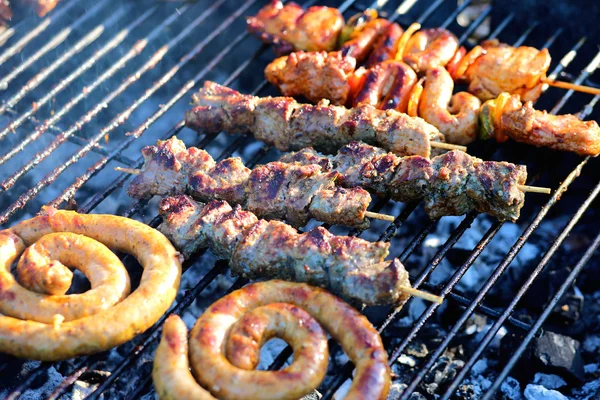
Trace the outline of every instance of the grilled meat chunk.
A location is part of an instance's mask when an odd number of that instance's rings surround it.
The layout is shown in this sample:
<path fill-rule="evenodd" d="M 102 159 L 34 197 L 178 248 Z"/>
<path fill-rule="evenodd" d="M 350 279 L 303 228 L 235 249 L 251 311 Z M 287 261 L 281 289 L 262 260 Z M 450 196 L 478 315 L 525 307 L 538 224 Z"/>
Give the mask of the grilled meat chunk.
<path fill-rule="evenodd" d="M 465 72 L 464 76 L 469 84 L 468 91 L 483 100 L 489 100 L 495 98 L 502 92 L 520 95 L 523 101 L 535 101 L 541 94 L 541 90 L 543 85 L 540 81 L 545 75 L 550 66 L 551 58 L 547 49 L 539 50 L 535 48 L 526 46 L 515 47 L 493 40 L 482 42 L 483 53 L 474 59 Z"/>
<path fill-rule="evenodd" d="M 424 199 L 426 211 L 431 219 L 436 219 L 446 215 L 462 215 L 474 210 L 489 214 L 501 220 L 517 221 L 524 202 L 524 194 L 518 186 L 525 184 L 527 175 L 526 167 L 504 162 L 483 161 L 460 151 L 455 150 L 435 157 L 430 160 L 419 156 L 400 157 L 364 143 L 353 142 L 343 147 L 335 156 L 321 154 L 310 148 L 298 152 L 285 155 L 279 160 L 285 162 L 319 164 L 325 169 L 339 173 L 339 182 L 346 187 L 361 186 L 381 196 L 388 196 L 395 200 L 406 202 L 412 202 Z"/>
<path fill-rule="evenodd" d="M 389 252 L 389 244 L 381 242 L 372 243 L 356 237 L 335 236 L 322 227 L 301 234 L 288 225 L 278 221 L 258 220 L 252 213 L 244 211 L 238 206 L 234 208 L 224 201 L 212 201 L 208 204 L 198 203 L 186 195 L 163 198 L 159 208 L 163 221 L 159 228 L 187 258 L 200 248 L 209 247 L 220 257 L 229 260 L 233 274 L 251 279 L 282 279 L 290 281 L 303 282 L 322 287 L 350 302 L 371 305 L 398 303 L 408 298 L 401 290 L 402 286 L 410 286 L 407 272 L 398 260 L 384 261 Z"/>
<path fill-rule="evenodd" d="M 428 158 L 431 153 L 430 141 L 444 142 L 444 136 L 436 128 L 419 118 L 414 118 L 394 110 L 378 110 L 371 106 L 362 104 L 352 109 L 331 105 L 326 101 L 322 101 L 317 105 L 299 104 L 293 98 L 281 97 L 269 97 L 261 98 L 240 93 L 207 80 L 203 88 L 193 96 L 195 107 L 187 111 L 185 117 L 186 125 L 201 132 L 216 133 L 224 130 L 231 133 L 239 133 L 242 126 L 254 134 L 256 138 L 283 151 L 296 150 L 311 146 L 318 150 L 331 153 L 353 140 L 359 140 L 369 143 L 375 143 L 399 155 L 420 155 Z"/>
<path fill-rule="evenodd" d="M 247 19 L 247 25 L 248 31 L 266 43 L 272 44 L 275 51 L 278 55 L 288 54 L 293 51 L 301 50 L 308 51 L 333 51 L 336 45 L 338 37 L 344 25 L 344 18 L 338 9 L 320 6 L 313 6 L 304 11 L 298 3 L 290 2 L 284 5 L 280 0 L 272 0 L 271 3 L 262 8 L 256 15 Z"/>
<path fill-rule="evenodd" d="M 186 148 L 185 144 L 175 137 L 142 149 L 145 158 L 145 162 L 139 175 L 135 177 L 128 188 L 128 192 L 131 197 L 141 199 L 159 195 L 188 194 L 201 201 L 223 200 L 236 204 L 244 204 L 247 209 L 265 218 L 285 219 L 294 226 L 303 226 L 312 218 L 316 218 L 324 222 L 352 226 L 363 229 L 369 227 L 369 220 L 364 217 L 371 200 L 369 193 L 361 188 L 357 188 L 350 190 L 339 187 L 335 183 L 339 176 L 338 172 L 328 172 L 318 165 L 310 165 L 274 162 L 259 166 L 252 170 L 246 168 L 239 157 L 228 158 L 216 163 L 208 153 L 194 147 Z"/>
<path fill-rule="evenodd" d="M 329 99 L 333 105 L 345 105 L 351 88 L 348 82 L 348 76 L 353 73 L 356 66 L 356 60 L 348 56 L 342 56 L 341 52 L 301 52 L 292 52 L 289 56 L 278 57 L 265 68 L 265 76 L 267 80 L 278 88 L 286 96 L 295 96 L 302 95 L 312 102 L 316 103 L 323 99 Z"/>
<path fill-rule="evenodd" d="M 534 109 L 531 100 L 523 104 L 517 95 L 509 95 L 504 93 L 497 99 L 484 103 L 480 117 L 486 119 L 486 126 L 493 131 L 486 134 L 502 141 L 509 137 L 516 141 L 540 147 L 548 147 L 555 150 L 570 151 L 580 155 L 597 156 L 600 152 L 600 128 L 596 121 L 583 121 L 576 116 L 571 114 L 561 115 L 553 115 L 546 112 Z"/>

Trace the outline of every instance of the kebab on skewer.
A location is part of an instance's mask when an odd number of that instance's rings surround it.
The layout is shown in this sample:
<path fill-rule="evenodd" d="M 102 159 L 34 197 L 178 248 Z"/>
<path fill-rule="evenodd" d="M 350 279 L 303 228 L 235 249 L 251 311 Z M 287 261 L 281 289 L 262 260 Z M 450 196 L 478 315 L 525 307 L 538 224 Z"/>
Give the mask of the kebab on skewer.
<path fill-rule="evenodd" d="M 442 302 L 440 297 L 418 291 L 411 287 L 408 274 L 401 262 L 397 259 L 385 261 L 389 253 L 389 242 L 371 242 L 355 237 L 333 235 L 322 226 L 303 233 L 280 221 L 259 220 L 256 215 L 237 206 L 233 207 L 224 201 L 213 200 L 207 204 L 195 201 L 185 194 L 161 199 L 159 211 L 163 221 L 158 228 L 187 259 L 201 248 L 209 248 L 219 258 L 228 260 L 233 275 L 253 280 L 279 279 L 305 283 L 324 288 L 352 304 L 377 305 L 397 304 L 407 299 L 409 295 L 416 295 L 432 301 Z"/>
<path fill-rule="evenodd" d="M 464 145 L 471 143 L 479 136 L 483 139 L 495 138 L 499 141 L 504 141 L 509 137 L 517 141 L 564 151 L 571 151 L 581 155 L 598 155 L 600 151 L 600 128 L 595 121 L 583 121 L 571 114 L 556 116 L 533 109 L 532 101 L 522 104 L 519 94 L 501 93 L 497 99 L 488 100 L 483 106 L 478 98 L 469 93 L 460 92 L 453 95 L 454 83 L 449 72 L 443 67 L 435 67 L 427 71 L 425 76 L 419 80 L 415 72 L 401 61 L 387 60 L 365 71 L 360 76 L 354 75 L 348 66 L 354 63 L 352 58 L 342 56 L 340 52 L 324 53 L 293 53 L 270 64 L 265 71 L 268 80 L 280 87 L 284 94 L 303 95 L 314 102 L 321 95 L 332 95 L 334 99 L 345 99 L 353 106 L 368 104 L 383 110 L 391 108 L 423 119 L 440 130 L 448 142 Z M 326 83 L 317 79 L 300 79 L 288 85 L 285 75 L 305 77 L 318 75 L 320 69 L 328 69 L 327 75 L 332 78 Z"/>
<path fill-rule="evenodd" d="M 486 40 L 468 52 L 464 47 L 459 47 L 459 42 L 455 35 L 443 28 L 420 29 L 420 24 L 414 23 L 404 31 L 398 24 L 378 17 L 375 10 L 370 9 L 349 19 L 348 23 L 340 27 L 339 21 L 344 19 L 335 8 L 321 7 L 317 16 L 328 15 L 329 25 L 321 32 L 315 31 L 310 41 L 317 43 L 322 40 L 330 39 L 334 36 L 338 38 L 338 48 L 343 55 L 355 58 L 358 64 L 367 59 L 366 67 L 371 67 L 377 63 L 391 59 L 405 62 L 419 73 L 424 75 L 430 68 L 447 67 L 453 78 L 469 84 L 469 91 L 484 101 L 492 99 L 504 92 L 521 95 L 523 101 L 534 101 L 540 96 L 544 84 L 600 95 L 600 89 L 551 80 L 546 77 L 551 58 L 547 49 L 540 50 L 527 46 L 514 47 L 495 40 Z M 286 40 L 287 26 L 293 33 L 295 26 L 294 21 L 284 17 L 288 10 L 302 10 L 296 3 L 289 3 L 284 6 L 279 0 L 273 0 L 254 17 L 248 19 L 248 27 L 249 31 L 268 43 L 273 43 L 273 36 L 279 40 Z M 287 47 L 288 52 L 308 49 L 301 39 L 291 38 Z M 337 50 L 331 46 L 313 47 L 312 51 Z M 322 22 L 324 18 L 315 17 L 315 24 Z M 270 9 L 279 11 L 275 17 Z M 276 29 L 268 29 L 268 25 L 274 25 Z M 264 29 L 254 29 L 258 25 Z M 279 51 L 278 56 L 286 53 Z M 304 15 L 302 19 L 311 19 Z"/>
<path fill-rule="evenodd" d="M 340 178 L 338 172 L 326 170 L 318 164 L 273 162 L 258 166 L 251 170 L 245 166 L 239 157 L 227 158 L 217 163 L 206 151 L 195 147 L 186 148 L 185 144 L 175 136 L 165 141 L 158 141 L 156 145 L 143 147 L 144 165 L 140 170 L 125 170 L 137 174 L 130 184 L 127 191 L 130 196 L 137 199 L 147 199 L 156 195 L 160 196 L 182 194 L 189 194 L 198 201 L 224 200 L 232 204 L 241 204 L 246 209 L 263 218 L 285 220 L 296 228 L 306 225 L 311 218 L 330 224 L 337 224 L 366 229 L 369 225 L 368 217 L 385 218 L 392 221 L 394 217 L 366 211 L 372 199 L 368 192 L 359 187 L 344 188 L 334 183 Z"/>
<path fill-rule="evenodd" d="M 331 106 L 327 100 L 321 101 L 318 105 L 302 104 L 289 97 L 258 97 L 244 94 L 207 80 L 201 90 L 193 96 L 194 107 L 185 113 L 185 122 L 188 127 L 204 133 L 218 133 L 222 131 L 230 133 L 245 133 L 249 131 L 258 139 L 283 151 L 298 150 L 310 146 L 325 152 L 333 152 L 355 139 L 378 145 L 399 155 L 418 155 L 429 157 L 432 152 L 431 148 L 460 149 L 465 147 L 444 143 L 444 136 L 436 128 L 417 117 L 412 117 L 394 110 L 379 110 L 369 105 L 363 105 L 350 109 L 338 106 Z"/>

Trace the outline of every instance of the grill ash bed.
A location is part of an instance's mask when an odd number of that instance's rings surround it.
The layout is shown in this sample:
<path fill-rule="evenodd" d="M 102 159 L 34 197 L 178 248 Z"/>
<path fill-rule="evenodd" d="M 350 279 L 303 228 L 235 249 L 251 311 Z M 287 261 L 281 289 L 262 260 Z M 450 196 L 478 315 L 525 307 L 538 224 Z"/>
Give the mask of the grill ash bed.
<path fill-rule="evenodd" d="M 135 169 L 142 165 L 141 148 L 176 135 L 187 144 L 207 150 L 217 161 L 239 155 L 248 168 L 279 158 L 282 154 L 247 136 L 197 134 L 184 126 L 183 116 L 193 94 L 207 79 L 258 96 L 278 94 L 264 79 L 263 69 L 273 58 L 273 52 L 247 33 L 245 19 L 265 4 L 262 0 L 191 2 L 63 0 L 48 16 L 18 15 L 0 37 L 0 229 L 34 216 L 44 204 L 75 210 L 81 213 L 108 213 L 134 218 L 155 227 L 161 222 L 156 212 L 158 199 L 135 202 L 124 191 L 132 175 L 115 171 L 115 167 Z M 476 213 L 430 221 L 419 203 L 403 204 L 378 197 L 369 210 L 394 215 L 395 222 L 373 221 L 366 232 L 326 226 L 337 234 L 357 235 L 366 240 L 391 242 L 390 253 L 408 267 L 413 286 L 446 297 L 443 305 L 411 298 L 401 310 L 378 307 L 363 310 L 381 334 L 394 374 L 390 398 L 528 399 L 599 398 L 600 389 L 600 291 L 597 284 L 600 220 L 595 200 L 600 190 L 597 159 L 513 144 L 475 143 L 468 152 L 480 158 L 528 165 L 529 184 L 552 187 L 551 196 L 529 195 L 516 225 Z M 578 21 L 564 20 L 564 26 L 520 22 L 519 15 L 500 4 L 475 1 L 425 0 L 383 1 L 346 0 L 318 2 L 339 8 L 346 18 L 369 7 L 406 27 L 416 21 L 427 27 L 448 27 L 468 49 L 481 39 L 497 38 L 510 44 L 548 47 L 552 55 L 551 76 L 595 87 L 600 54 L 595 37 L 580 38 L 567 28 Z M 104 353 L 55 363 L 21 360 L 0 354 L 0 397 L 12 399 L 65 398 L 155 398 L 150 369 L 166 314 L 155 326 L 128 343 Z M 249 282 L 230 277 L 227 263 L 217 260 L 210 251 L 201 251 L 185 262 L 180 291 L 170 312 L 180 315 L 189 327 L 213 301 Z M 600 119 L 595 106 L 600 97 L 549 88 L 535 106 L 553 113 L 577 113 L 583 119 Z M 353 371 L 337 344 L 330 343 L 331 360 L 328 375 L 315 397 L 340 398 Z M 262 369 L 279 369 L 289 361 L 293 351 L 280 341 L 272 341 L 261 352 Z M 123 256 L 135 288 L 139 282 L 141 268 L 131 256 Z M 89 283 L 76 273 L 74 291 L 88 290 Z M 313 220 L 304 230 L 319 225 Z"/>

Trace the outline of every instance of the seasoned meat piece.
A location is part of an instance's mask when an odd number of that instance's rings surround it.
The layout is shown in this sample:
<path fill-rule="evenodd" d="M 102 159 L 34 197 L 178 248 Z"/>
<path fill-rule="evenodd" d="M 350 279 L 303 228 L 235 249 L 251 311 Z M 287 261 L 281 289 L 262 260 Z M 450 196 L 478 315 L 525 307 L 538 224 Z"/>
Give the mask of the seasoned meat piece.
<path fill-rule="evenodd" d="M 272 44 L 276 54 L 281 55 L 299 50 L 310 51 L 330 51 L 335 48 L 339 34 L 344 24 L 344 19 L 339 10 L 334 8 L 319 6 L 313 6 L 304 11 L 298 3 L 290 2 L 284 5 L 280 0 L 272 0 L 271 3 L 262 8 L 255 16 L 247 19 L 247 25 L 248 31 L 266 43 Z"/>
<path fill-rule="evenodd" d="M 295 52 L 277 59 L 268 65 L 265 70 L 266 79 L 278 88 L 286 96 L 296 96 L 300 95 L 315 103 L 323 99 L 329 99 L 333 105 L 345 105 L 350 89 L 348 82 L 348 76 L 353 73 L 357 63 L 352 57 L 342 56 L 341 52 L 323 52 Z"/>
<path fill-rule="evenodd" d="M 481 212 L 485 212 L 491 215 L 497 216 L 502 220 L 509 220 L 513 221 L 518 219 L 524 201 L 525 193 L 518 188 L 518 185 L 525 185 L 527 176 L 526 167 L 505 162 L 496 162 L 484 161 L 476 159 L 474 162 L 475 168 L 474 179 L 469 181 L 469 194 L 476 204 L 476 209 Z M 477 186 L 470 184 L 476 180 Z"/>
<path fill-rule="evenodd" d="M 429 160 L 419 156 L 400 157 L 364 143 L 353 142 L 343 147 L 335 156 L 321 154 L 311 149 L 285 155 L 283 159 L 300 163 L 317 163 L 330 166 L 329 170 L 340 175 L 339 182 L 345 187 L 354 187 L 361 186 L 381 196 L 388 196 L 397 201 L 412 202 L 425 198 L 426 212 L 433 219 L 446 215 L 461 215 L 474 210 L 487 213 L 502 221 L 507 220 L 516 221 L 524 202 L 524 194 L 519 188 L 526 180 L 526 167 L 503 162 L 486 162 L 459 151 L 453 151 Z"/>
<path fill-rule="evenodd" d="M 373 49 L 373 45 L 377 42 L 378 38 L 382 36 L 386 31 L 390 23 L 387 19 L 378 18 L 368 22 L 363 28 L 352 33 L 350 37 L 340 48 L 340 50 L 344 56 L 350 56 L 356 59 L 357 63 L 359 64 L 367 58 Z"/>
<path fill-rule="evenodd" d="M 318 220 L 327 222 L 332 224 L 336 223 L 356 227 L 360 229 L 365 229 L 369 227 L 369 220 L 365 218 L 365 212 L 371 200 L 369 193 L 363 189 L 359 187 L 348 189 L 337 187 L 330 189 L 322 189 L 318 193 L 312 200 L 310 207 L 310 213 Z M 335 215 L 335 219 L 330 217 Z"/>
<path fill-rule="evenodd" d="M 405 62 L 418 73 L 424 73 L 430 69 L 437 67 L 443 67 L 453 58 L 459 47 L 458 40 L 454 34 L 443 28 L 434 28 L 421 30 L 412 35 L 407 44 L 402 59 Z"/>
<path fill-rule="evenodd" d="M 204 86 L 194 97 L 196 105 L 193 109 L 186 112 L 186 125 L 201 132 L 214 132 L 214 127 L 235 133 L 243 120 L 247 122 L 251 113 L 254 117 L 253 123 L 246 126 L 256 138 L 274 146 L 283 151 L 296 150 L 309 146 L 321 151 L 332 152 L 355 139 L 377 144 L 397 154 L 404 155 L 421 155 L 428 158 L 431 153 L 430 141 L 444 141 L 444 136 L 435 128 L 420 118 L 414 118 L 393 110 L 378 110 L 365 104 L 351 109 L 329 105 L 327 101 L 322 101 L 317 105 L 299 104 L 291 98 L 279 97 L 260 98 L 225 89 L 219 89 L 219 85 L 213 82 L 207 81 Z M 241 105 L 248 110 L 240 110 Z M 230 111 L 230 107 L 234 107 L 235 111 Z M 234 116 L 240 115 L 239 121 Z"/>
<path fill-rule="evenodd" d="M 276 162 L 258 166 L 250 174 L 247 186 L 247 201 L 246 206 L 250 211 L 267 219 L 284 219 L 286 214 L 285 205 L 285 195 L 289 181 L 287 164 Z"/>
<path fill-rule="evenodd" d="M 209 201 L 215 199 L 225 200 L 234 204 L 239 204 L 244 202 L 246 194 L 245 191 L 251 170 L 245 167 L 242 160 L 238 157 L 224 159 L 209 169 L 194 169 L 190 174 L 188 192 L 195 198 L 202 201 Z M 175 193 L 184 193 L 187 191 L 179 191 Z"/>
<path fill-rule="evenodd" d="M 495 98 L 502 92 L 520 95 L 523 101 L 535 101 L 541 94 L 541 89 L 543 85 L 540 80 L 546 73 L 550 66 L 551 58 L 547 49 L 539 50 L 533 47 L 521 46 L 516 48 L 494 40 L 482 42 L 481 46 L 484 50 L 483 54 L 477 57 L 465 72 L 465 77 L 469 84 L 468 91 L 482 100 L 489 100 Z"/>
<path fill-rule="evenodd" d="M 281 157 L 279 161 L 287 163 L 299 163 L 303 165 L 312 164 L 316 164 L 321 166 L 324 171 L 331 171 L 334 167 L 331 158 L 318 152 L 311 147 L 307 147 L 297 152 L 286 153 Z M 338 179 L 343 179 L 343 176 L 339 176 Z"/>
<path fill-rule="evenodd" d="M 204 204 L 195 202 L 190 198 L 186 196 L 177 196 L 173 197 L 168 197 L 162 200 L 159 205 L 159 213 L 162 218 L 162 223 L 157 229 L 166 236 L 177 249 L 187 258 L 193 254 L 199 249 L 207 246 L 207 239 L 204 234 L 203 227 L 199 222 L 201 218 L 201 214 L 204 210 Z"/>
<path fill-rule="evenodd" d="M 479 114 L 481 102 L 477 97 L 465 92 L 460 92 L 453 95 L 454 83 L 448 71 L 443 67 L 435 67 L 427 71 L 425 83 L 419 102 L 419 116 L 440 130 L 445 135 L 447 142 L 463 145 L 467 145 L 475 141 L 479 132 Z"/>
<path fill-rule="evenodd" d="M 399 159 L 394 175 L 389 184 L 391 198 L 398 201 L 407 202 L 411 202 L 422 199 L 430 192 L 430 183 L 434 174 L 432 167 L 432 161 L 419 156 L 412 156 Z M 456 215 L 454 209 L 448 215 Z M 434 160 L 439 158 L 444 156 L 436 156 Z M 428 215 L 433 219 L 433 215 Z"/>
<path fill-rule="evenodd" d="M 468 186 L 473 178 L 474 168 L 472 158 L 466 153 L 455 151 L 451 151 L 432 160 L 433 175 L 430 181 L 430 189 L 425 197 L 425 208 L 427 213 L 432 219 L 436 219 L 446 215 L 462 215 L 467 213 L 474 208 L 474 203 L 468 192 Z"/>
<path fill-rule="evenodd" d="M 555 150 L 575 152 L 580 155 L 588 155 L 595 156 L 600 154 L 600 128 L 596 121 L 583 121 L 574 115 L 553 115 L 546 112 L 534 109 L 531 101 L 522 104 L 518 95 L 511 95 L 499 111 L 501 118 L 493 121 L 495 130 L 502 135 L 506 135 L 514 140 L 540 147 L 544 146 Z"/>
<path fill-rule="evenodd" d="M 143 173 L 136 176 L 127 189 L 130 196 L 137 199 L 146 199 L 156 195 L 166 195 L 184 193 L 187 187 L 190 172 L 197 169 L 210 170 L 215 164 L 211 156 L 203 150 L 194 147 L 187 149 L 184 143 L 175 137 L 165 141 L 158 141 L 156 145 L 144 147 L 142 151 L 144 158 Z"/>
<path fill-rule="evenodd" d="M 393 60 L 397 52 L 398 41 L 404 32 L 402 28 L 396 23 L 390 23 L 385 29 L 383 33 L 378 37 L 373 46 L 374 49 L 365 64 L 368 69 L 380 63 L 389 60 Z"/>
<path fill-rule="evenodd" d="M 339 195 L 341 198 L 337 201 L 348 202 L 345 208 L 330 210 L 331 212 L 318 213 L 319 208 L 315 203 L 322 197 L 322 193 L 330 191 L 336 187 L 335 184 L 337 173 L 324 173 L 318 165 L 313 164 L 305 166 L 294 165 L 294 169 L 290 169 L 290 182 L 288 186 L 288 190 L 285 196 L 285 202 L 288 212 L 286 219 L 290 224 L 300 226 L 300 221 L 304 226 L 311 217 L 327 223 L 334 223 L 346 224 L 351 222 L 353 226 L 357 225 L 360 226 L 369 225 L 369 221 L 365 219 L 364 214 L 371 200 L 370 195 L 365 192 L 368 198 L 365 205 L 358 205 L 355 198 L 351 196 Z M 352 211 L 358 216 L 352 219 L 347 218 L 347 214 Z"/>

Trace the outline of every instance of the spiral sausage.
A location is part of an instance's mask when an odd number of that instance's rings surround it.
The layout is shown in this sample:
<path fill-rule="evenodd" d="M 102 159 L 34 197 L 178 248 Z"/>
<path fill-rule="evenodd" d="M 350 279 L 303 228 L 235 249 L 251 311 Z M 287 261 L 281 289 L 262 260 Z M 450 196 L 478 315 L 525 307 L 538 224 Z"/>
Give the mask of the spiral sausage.
<path fill-rule="evenodd" d="M 42 215 L 20 223 L 0 233 L 0 351 L 19 357 L 48 361 L 58 360 L 101 352 L 126 342 L 153 325 L 172 304 L 179 286 L 181 267 L 179 255 L 167 239 L 159 232 L 139 222 L 121 217 L 106 215 L 85 215 L 70 211 L 60 211 L 53 208 L 44 208 Z M 144 269 L 139 287 L 129 297 L 130 285 L 127 271 L 116 255 L 109 248 L 135 255 Z M 84 294 L 63 295 L 69 287 L 72 274 L 65 265 L 79 269 L 89 278 L 92 289 Z M 18 282 L 11 273 L 12 263 L 22 255 L 17 267 Z"/>
<path fill-rule="evenodd" d="M 300 283 L 273 280 L 249 285 L 215 302 L 197 321 L 190 335 L 189 352 L 193 376 L 189 369 L 186 327 L 178 317 L 172 316 L 168 318 L 163 329 L 162 339 L 156 353 L 152 376 L 160 398 L 164 400 L 188 398 L 212 399 L 216 396 L 221 399 L 296 399 L 308 393 L 319 385 L 326 373 L 328 356 L 326 337 L 321 326 L 334 338 L 339 341 L 356 368 L 356 375 L 345 399 L 385 399 L 389 391 L 390 377 L 387 356 L 379 335 L 367 319 L 353 308 L 325 290 Z M 268 372 L 255 370 L 261 345 L 274 336 L 281 337 L 294 348 L 294 362 L 289 366 L 279 371 Z"/>
<path fill-rule="evenodd" d="M 437 67 L 444 66 L 451 60 L 459 48 L 456 36 L 446 29 L 440 28 L 417 31 L 409 40 L 403 55 L 403 60 L 418 73 L 423 73 L 430 69 Z"/>

